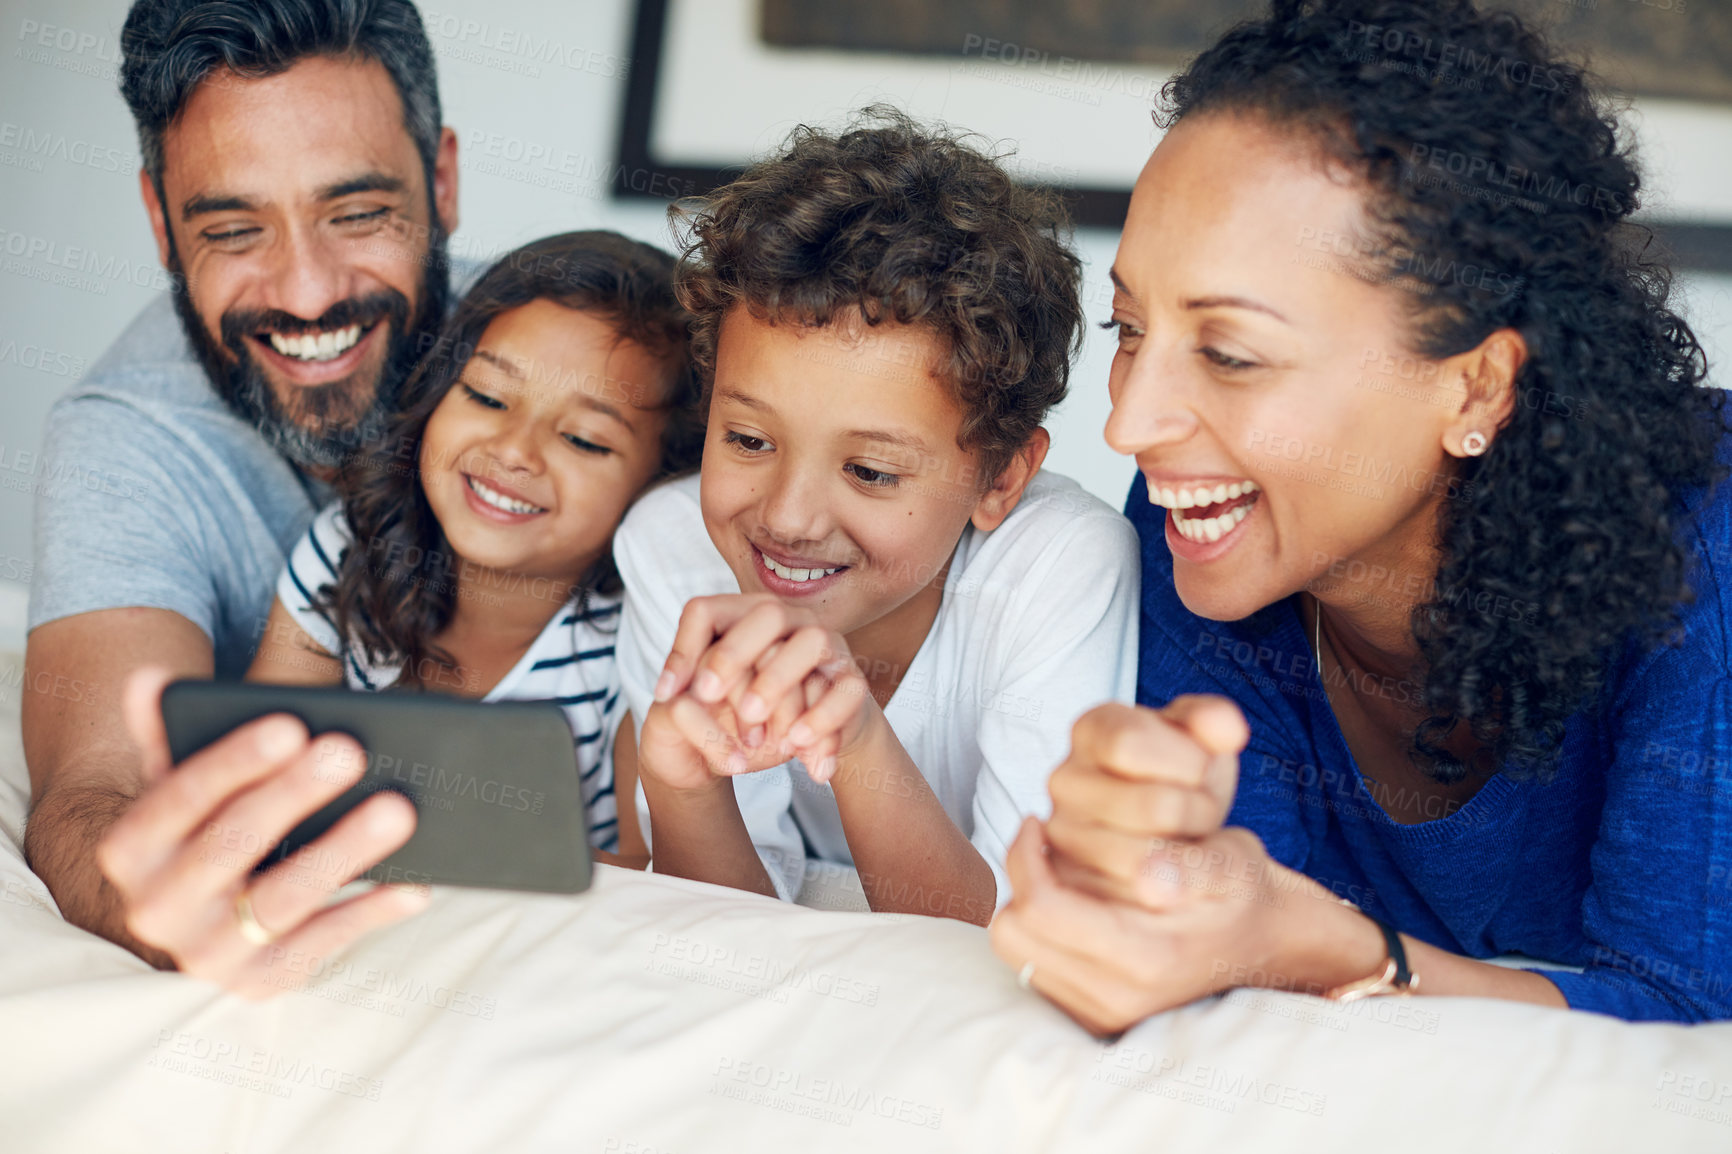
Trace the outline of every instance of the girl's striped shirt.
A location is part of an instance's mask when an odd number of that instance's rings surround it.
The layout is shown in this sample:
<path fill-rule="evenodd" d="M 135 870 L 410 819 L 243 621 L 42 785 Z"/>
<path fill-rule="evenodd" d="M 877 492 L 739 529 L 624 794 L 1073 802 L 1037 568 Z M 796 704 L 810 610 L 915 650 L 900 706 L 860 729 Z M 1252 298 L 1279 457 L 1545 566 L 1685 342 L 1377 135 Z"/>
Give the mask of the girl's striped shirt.
<path fill-rule="evenodd" d="M 615 660 L 615 642 L 620 610 L 620 598 L 581 591 L 563 604 L 521 659 L 482 700 L 549 701 L 560 706 L 571 729 L 592 847 L 608 851 L 617 850 L 618 825 L 612 766 L 612 744 L 623 709 Z M 277 595 L 295 622 L 321 647 L 341 660 L 348 688 L 373 692 L 390 687 L 398 678 L 402 663 L 372 663 L 359 646 L 339 637 L 334 624 L 314 605 L 315 594 L 335 581 L 336 568 L 353 540 L 338 502 L 321 510 L 294 549 L 278 582 Z M 393 567 L 393 558 L 380 557 L 380 571 Z"/>

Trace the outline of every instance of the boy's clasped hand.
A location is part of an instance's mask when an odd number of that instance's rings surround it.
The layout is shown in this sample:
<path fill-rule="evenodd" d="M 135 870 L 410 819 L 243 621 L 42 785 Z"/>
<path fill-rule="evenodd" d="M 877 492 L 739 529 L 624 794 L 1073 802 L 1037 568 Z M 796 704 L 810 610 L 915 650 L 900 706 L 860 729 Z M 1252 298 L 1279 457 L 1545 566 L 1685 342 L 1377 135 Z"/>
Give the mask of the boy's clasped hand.
<path fill-rule="evenodd" d="M 695 597 L 682 612 L 674 645 L 656 685 L 655 704 L 645 717 L 639 752 L 640 773 L 674 789 L 701 788 L 720 778 L 764 770 L 798 757 L 816 782 L 828 782 L 835 774 L 841 754 L 859 747 L 873 726 L 885 724 L 883 714 L 857 669 L 845 638 L 819 623 L 811 611 L 786 605 L 768 593 Z"/>

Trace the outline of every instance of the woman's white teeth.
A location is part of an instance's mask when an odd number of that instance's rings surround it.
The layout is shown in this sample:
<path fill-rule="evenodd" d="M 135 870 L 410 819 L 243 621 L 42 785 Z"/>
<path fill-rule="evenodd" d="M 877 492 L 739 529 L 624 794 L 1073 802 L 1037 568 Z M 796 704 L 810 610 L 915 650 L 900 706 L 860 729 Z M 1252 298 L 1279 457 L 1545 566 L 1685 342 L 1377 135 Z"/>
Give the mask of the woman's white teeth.
<path fill-rule="evenodd" d="M 1250 511 L 1252 504 L 1237 506 L 1218 516 L 1209 518 L 1185 518 L 1176 510 L 1173 518 L 1175 526 L 1182 536 L 1192 541 L 1216 542 L 1233 530 Z"/>
<path fill-rule="evenodd" d="M 508 497 L 492 489 L 474 477 L 466 477 L 469 487 L 488 505 L 514 514 L 528 514 L 546 512 L 543 508 Z"/>
<path fill-rule="evenodd" d="M 361 325 L 355 324 L 342 329 L 298 336 L 288 336 L 275 332 L 270 333 L 269 339 L 272 346 L 279 354 L 299 360 L 315 362 L 327 361 L 341 355 L 357 343 L 361 335 Z"/>
<path fill-rule="evenodd" d="M 1150 493 L 1151 502 L 1170 509 L 1186 509 L 1216 504 L 1258 491 L 1257 483 L 1247 480 L 1228 484 L 1218 484 L 1212 488 L 1201 486 L 1177 489 L 1165 487 Z"/>
<path fill-rule="evenodd" d="M 767 568 L 782 579 L 795 582 L 803 582 L 827 576 L 840 571 L 841 567 L 833 568 L 812 568 L 800 569 L 783 566 L 764 553 L 763 559 Z"/>

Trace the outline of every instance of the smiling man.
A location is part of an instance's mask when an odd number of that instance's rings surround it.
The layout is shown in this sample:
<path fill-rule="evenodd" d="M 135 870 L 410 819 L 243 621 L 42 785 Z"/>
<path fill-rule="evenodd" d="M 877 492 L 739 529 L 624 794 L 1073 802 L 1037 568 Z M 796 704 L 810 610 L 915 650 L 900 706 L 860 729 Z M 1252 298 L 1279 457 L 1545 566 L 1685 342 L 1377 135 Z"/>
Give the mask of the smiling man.
<path fill-rule="evenodd" d="M 175 292 L 146 310 L 51 414 L 44 451 L 49 474 L 69 481 L 40 494 L 27 661 L 29 684 L 77 689 L 26 695 L 22 717 L 33 795 L 26 850 L 68 919 L 148 958 L 242 988 L 281 985 L 262 970 L 271 934 L 324 953 L 419 906 L 422 897 L 386 887 L 270 932 L 240 902 L 252 862 L 207 852 L 213 833 L 242 825 L 266 846 L 342 788 L 312 772 L 330 744 L 281 719 L 244 727 L 171 773 L 155 697 L 168 677 L 239 676 L 258 637 L 285 554 L 329 495 L 325 482 L 350 449 L 377 432 L 444 313 L 447 273 L 443 240 L 457 224 L 456 136 L 441 124 L 432 53 L 416 9 L 404 0 L 138 0 L 123 29 L 122 91 L 140 129 L 142 198 Z M 414 816 L 398 798 L 374 798 L 335 858 L 365 870 L 408 837 Z M 92 475 L 116 480 L 93 488 L 73 480 Z M 310 882 L 333 891 L 347 876 Z"/>

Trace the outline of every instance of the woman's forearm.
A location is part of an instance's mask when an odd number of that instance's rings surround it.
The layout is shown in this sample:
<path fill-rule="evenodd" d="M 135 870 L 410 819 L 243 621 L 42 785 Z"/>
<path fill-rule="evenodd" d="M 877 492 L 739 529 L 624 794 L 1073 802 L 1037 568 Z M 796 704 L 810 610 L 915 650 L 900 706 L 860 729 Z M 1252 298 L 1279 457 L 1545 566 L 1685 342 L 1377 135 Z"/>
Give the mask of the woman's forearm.
<path fill-rule="evenodd" d="M 1294 915 L 1281 929 L 1280 962 L 1264 969 L 1282 975 L 1290 988 L 1303 992 L 1320 993 L 1378 973 L 1387 961 L 1387 946 L 1380 931 L 1370 918 L 1339 901 L 1321 885 L 1306 877 L 1283 908 Z M 1563 1008 L 1568 1005 L 1558 987 L 1539 974 L 1470 959 L 1402 934 L 1409 970 L 1419 979 L 1413 991 L 1418 996 L 1462 996 L 1495 998 Z M 1274 978 L 1258 985 L 1278 985 Z"/>

